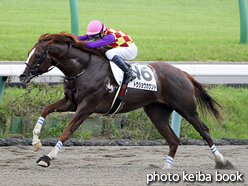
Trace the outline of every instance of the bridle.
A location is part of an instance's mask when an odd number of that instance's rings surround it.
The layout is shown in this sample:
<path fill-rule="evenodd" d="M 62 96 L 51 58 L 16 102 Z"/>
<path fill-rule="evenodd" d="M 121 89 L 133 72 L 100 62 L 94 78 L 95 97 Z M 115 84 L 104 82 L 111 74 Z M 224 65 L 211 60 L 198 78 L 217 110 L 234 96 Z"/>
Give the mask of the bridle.
<path fill-rule="evenodd" d="M 49 49 L 49 45 L 45 50 L 45 47 L 40 43 L 35 43 L 37 44 L 41 46 L 41 47 L 44 51 L 44 52 L 41 58 L 38 63 L 37 63 L 35 67 L 31 67 L 28 63 L 25 62 L 25 63 L 30 69 L 30 71 L 29 72 L 32 77 L 34 77 L 50 71 L 59 65 L 68 55 L 72 47 L 72 44 L 70 43 L 68 50 L 64 57 L 54 66 L 53 66 L 51 61 L 48 55 Z M 49 59 L 48 60 L 52 67 L 47 70 L 43 72 L 39 72 L 38 70 L 42 63 L 45 59 Z"/>
<path fill-rule="evenodd" d="M 34 77 L 50 71 L 59 65 L 68 55 L 72 47 L 72 44 L 70 43 L 68 50 L 64 57 L 54 66 L 53 66 L 51 61 L 48 55 L 49 50 L 49 46 L 45 49 L 43 45 L 40 43 L 36 43 L 36 44 L 40 45 L 45 52 L 43 53 L 42 57 L 38 63 L 37 63 L 35 67 L 31 67 L 28 63 L 25 62 L 25 63 L 30 69 L 29 74 L 30 72 L 30 78 L 32 79 Z M 47 70 L 43 72 L 38 72 L 38 70 L 41 64 L 45 59 L 48 59 L 52 67 Z M 80 73 L 73 77 L 65 77 L 65 79 L 69 80 L 73 80 L 77 78 L 83 74 L 85 74 L 84 73 L 88 67 L 91 61 L 91 53 L 89 53 L 89 61 L 87 66 L 85 70 L 84 70 Z"/>

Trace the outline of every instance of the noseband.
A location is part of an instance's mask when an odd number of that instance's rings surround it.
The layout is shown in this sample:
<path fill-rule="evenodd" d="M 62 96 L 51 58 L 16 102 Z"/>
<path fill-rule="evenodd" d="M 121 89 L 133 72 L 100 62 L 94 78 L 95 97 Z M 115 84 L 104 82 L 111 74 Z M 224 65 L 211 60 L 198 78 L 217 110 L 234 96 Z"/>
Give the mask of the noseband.
<path fill-rule="evenodd" d="M 51 61 L 48 55 L 49 50 L 49 46 L 45 49 L 43 45 L 39 43 L 35 43 L 39 45 L 40 45 L 45 52 L 43 53 L 42 57 L 38 63 L 37 63 L 35 67 L 31 67 L 28 63 L 25 62 L 25 63 L 31 70 L 30 69 L 30 74 L 34 77 L 50 71 L 59 65 L 68 55 L 72 47 L 72 44 L 70 43 L 68 50 L 64 57 L 54 66 L 53 66 Z M 50 63 L 52 67 L 47 70 L 43 72 L 38 72 L 38 70 L 40 66 L 45 59 L 49 59 L 48 60 Z"/>

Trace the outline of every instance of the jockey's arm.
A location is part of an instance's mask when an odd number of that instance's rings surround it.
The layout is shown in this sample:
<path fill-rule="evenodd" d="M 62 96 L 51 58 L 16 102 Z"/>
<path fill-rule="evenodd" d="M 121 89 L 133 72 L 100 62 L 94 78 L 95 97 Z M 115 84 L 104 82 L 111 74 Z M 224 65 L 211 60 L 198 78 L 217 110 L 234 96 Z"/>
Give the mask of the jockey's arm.
<path fill-rule="evenodd" d="M 79 36 L 77 36 L 78 40 L 82 41 L 83 40 L 84 41 L 89 39 L 88 35 L 86 33 L 85 35 Z"/>
<path fill-rule="evenodd" d="M 86 48 L 96 48 L 105 46 L 114 42 L 115 40 L 115 36 L 111 34 L 109 34 L 105 35 L 102 39 L 96 40 L 98 41 L 87 42 L 86 46 L 88 47 Z"/>

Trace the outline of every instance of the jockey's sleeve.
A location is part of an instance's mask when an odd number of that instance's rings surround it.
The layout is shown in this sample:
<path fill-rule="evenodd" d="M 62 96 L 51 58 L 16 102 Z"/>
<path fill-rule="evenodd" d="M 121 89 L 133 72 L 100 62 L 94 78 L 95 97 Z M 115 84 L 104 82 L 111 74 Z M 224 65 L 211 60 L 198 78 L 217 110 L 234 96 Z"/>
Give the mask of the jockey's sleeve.
<path fill-rule="evenodd" d="M 90 39 L 89 38 L 87 34 L 86 33 L 85 35 L 79 36 L 77 36 L 78 40 L 81 40 L 79 41 L 84 40 Z"/>
<path fill-rule="evenodd" d="M 95 41 L 91 42 L 87 42 L 86 46 L 88 47 L 86 48 L 96 48 L 100 47 L 105 46 L 114 42 L 115 40 L 115 36 L 111 34 L 109 34 L 105 35 L 102 39 Z"/>

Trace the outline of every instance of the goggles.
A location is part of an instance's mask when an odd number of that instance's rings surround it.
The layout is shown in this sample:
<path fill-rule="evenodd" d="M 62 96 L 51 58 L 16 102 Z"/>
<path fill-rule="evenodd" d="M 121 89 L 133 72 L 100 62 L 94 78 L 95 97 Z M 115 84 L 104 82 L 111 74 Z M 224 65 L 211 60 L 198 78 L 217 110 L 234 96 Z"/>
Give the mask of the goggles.
<path fill-rule="evenodd" d="M 89 35 L 89 40 L 99 40 L 97 39 L 101 38 L 101 33 L 94 35 Z"/>

